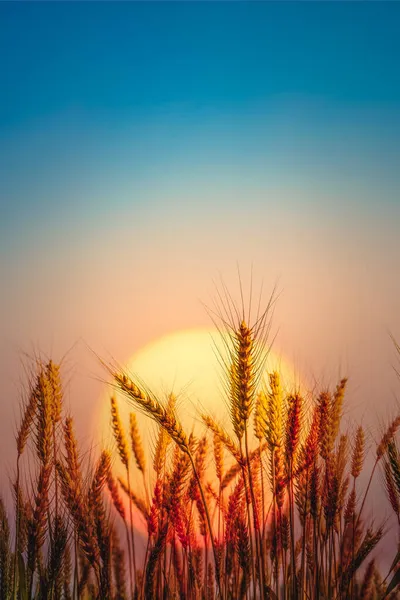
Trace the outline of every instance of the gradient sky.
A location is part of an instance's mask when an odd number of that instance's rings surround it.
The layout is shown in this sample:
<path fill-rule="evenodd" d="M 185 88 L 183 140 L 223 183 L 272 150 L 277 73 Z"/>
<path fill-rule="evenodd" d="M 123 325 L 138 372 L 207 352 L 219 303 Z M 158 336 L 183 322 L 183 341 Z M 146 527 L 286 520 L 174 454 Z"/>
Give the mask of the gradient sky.
<path fill-rule="evenodd" d="M 379 423 L 391 416 L 399 388 L 391 366 L 397 362 L 388 331 L 400 339 L 400 75 L 400 4 L 392 2 L 272 3 L 166 3 L 4 3 L 0 3 L 0 277 L 0 465 L 2 481 L 12 468 L 13 429 L 18 413 L 24 355 L 40 351 L 59 360 L 66 352 L 67 400 L 81 411 L 82 433 L 96 410 L 101 385 L 92 376 L 96 366 L 83 342 L 122 361 L 147 342 L 174 330 L 207 325 L 210 321 L 199 299 L 207 303 L 215 293 L 212 281 L 222 274 L 230 289 L 237 289 L 236 260 L 246 279 L 253 262 L 256 286 L 263 281 L 266 299 L 276 280 L 281 291 L 274 318 L 277 348 L 303 372 L 319 381 L 334 383 L 340 373 L 350 375 L 348 422 L 356 415 L 371 427 L 371 437 L 379 436 Z"/>

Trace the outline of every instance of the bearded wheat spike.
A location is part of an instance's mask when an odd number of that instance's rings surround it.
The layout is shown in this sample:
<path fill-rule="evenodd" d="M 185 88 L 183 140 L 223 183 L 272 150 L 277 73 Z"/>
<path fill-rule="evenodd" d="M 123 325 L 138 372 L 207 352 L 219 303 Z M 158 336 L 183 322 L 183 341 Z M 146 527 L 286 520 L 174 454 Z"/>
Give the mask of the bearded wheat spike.
<path fill-rule="evenodd" d="M 304 527 L 306 517 L 310 509 L 309 486 L 309 479 L 308 474 L 303 470 L 301 474 L 297 478 L 297 480 L 294 486 L 295 493 L 294 493 L 296 505 L 297 505 L 298 513 L 301 525 Z M 303 454 L 303 451 L 300 453 Z"/>
<path fill-rule="evenodd" d="M 138 469 L 144 474 L 145 470 L 145 456 L 141 439 L 138 428 L 137 419 L 135 413 L 131 412 L 130 415 L 130 431 L 131 445 Z"/>
<path fill-rule="evenodd" d="M 224 464 L 223 445 L 220 438 L 214 433 L 213 436 L 213 442 L 214 458 L 217 477 L 220 482 L 222 481 Z"/>
<path fill-rule="evenodd" d="M 47 529 L 47 512 L 49 504 L 49 490 L 51 469 L 49 464 L 43 464 L 40 469 L 37 485 L 37 491 L 34 498 L 34 505 L 32 508 L 32 515 L 28 522 L 28 567 L 31 574 L 33 575 L 35 569 L 38 553 L 44 542 Z"/>
<path fill-rule="evenodd" d="M 30 394 L 29 399 L 24 411 L 20 427 L 18 431 L 16 439 L 17 449 L 18 455 L 21 456 L 25 448 L 30 431 L 35 417 L 38 399 L 38 396 L 36 390 L 32 390 Z"/>
<path fill-rule="evenodd" d="M 44 371 L 42 369 L 38 377 L 38 383 L 36 387 L 37 399 L 37 423 L 36 446 L 39 458 L 43 464 L 48 464 L 50 460 L 52 441 L 52 398 L 49 383 Z"/>
<path fill-rule="evenodd" d="M 341 480 L 343 476 L 348 460 L 348 435 L 342 434 L 339 441 L 338 448 L 336 454 L 336 471 L 338 479 Z"/>
<path fill-rule="evenodd" d="M 236 462 L 232 465 L 230 469 L 227 470 L 221 482 L 221 489 L 224 490 L 232 481 L 238 474 L 242 472 L 242 468 L 240 464 Z"/>
<path fill-rule="evenodd" d="M 214 600 L 214 587 L 215 589 L 214 580 L 214 574 L 213 567 L 211 563 L 208 564 L 207 579 L 207 589 L 206 600 Z"/>
<path fill-rule="evenodd" d="M 244 599 L 250 582 L 251 573 L 250 552 L 250 541 L 249 534 L 245 519 L 241 516 L 237 516 L 235 525 L 236 533 L 236 550 L 238 557 L 238 561 L 242 571 L 242 577 L 240 587 L 240 599 Z"/>
<path fill-rule="evenodd" d="M 391 505 L 394 511 L 399 519 L 400 509 L 398 493 L 393 479 L 391 468 L 389 462 L 385 461 L 384 464 L 384 471 L 385 485 L 388 498 Z"/>
<path fill-rule="evenodd" d="M 50 360 L 46 367 L 46 374 L 51 392 L 52 402 L 52 418 L 54 423 L 58 423 L 61 419 L 62 403 L 62 390 L 60 372 L 60 365 L 56 364 L 51 360 Z"/>
<path fill-rule="evenodd" d="M 148 533 L 149 537 L 156 534 L 158 529 L 158 525 L 160 518 L 160 514 L 162 506 L 162 483 L 160 479 L 157 479 L 154 489 L 152 504 L 151 504 L 148 522 Z"/>
<path fill-rule="evenodd" d="M 283 450 L 281 446 L 277 446 L 271 454 L 271 471 L 274 475 L 273 480 L 275 484 L 275 489 L 273 490 L 278 508 L 282 509 L 285 497 L 285 488 L 287 484 L 285 471 L 284 464 L 284 459 Z M 272 464 L 274 468 L 272 472 Z"/>
<path fill-rule="evenodd" d="M 124 521 L 126 520 L 126 516 L 125 509 L 123 502 L 119 494 L 118 487 L 110 471 L 108 475 L 107 482 L 108 488 L 110 492 L 113 503 L 115 508 L 123 520 Z"/>
<path fill-rule="evenodd" d="M 157 476 L 159 476 L 165 463 L 166 453 L 168 443 L 170 439 L 166 431 L 160 426 L 154 455 L 153 466 Z"/>
<path fill-rule="evenodd" d="M 116 399 L 114 395 L 110 398 L 111 406 L 111 411 L 112 427 L 118 451 L 121 461 L 126 468 L 129 469 L 129 454 L 128 445 L 125 434 L 120 417 Z"/>
<path fill-rule="evenodd" d="M 344 520 L 345 524 L 350 524 L 354 518 L 356 505 L 356 492 L 354 488 L 353 488 L 350 493 L 348 498 L 347 501 L 344 514 Z"/>
<path fill-rule="evenodd" d="M 385 452 L 387 448 L 389 443 L 392 439 L 396 433 L 400 426 L 400 415 L 393 420 L 385 433 L 382 438 L 376 450 L 376 456 L 378 460 L 382 457 Z"/>
<path fill-rule="evenodd" d="M 242 418 L 239 402 L 238 387 L 238 380 L 237 365 L 233 362 L 230 369 L 230 399 L 231 405 L 230 409 L 231 413 L 231 419 L 234 431 L 238 439 L 241 440 L 243 436 L 245 427 L 245 423 Z"/>
<path fill-rule="evenodd" d="M 142 391 L 126 374 L 122 374 L 115 372 L 113 375 L 115 380 L 122 391 L 141 409 L 149 416 L 155 420 L 159 425 L 165 429 L 170 436 L 184 452 L 189 452 L 188 439 L 181 425 L 177 419 L 173 410 L 167 410 L 157 399 Z"/>
<path fill-rule="evenodd" d="M 350 483 L 350 477 L 347 475 L 344 479 L 340 484 L 339 494 L 338 499 L 338 511 L 337 516 L 341 518 L 343 510 L 346 500 L 348 490 Z"/>
<path fill-rule="evenodd" d="M 351 470 L 351 474 L 354 479 L 358 478 L 361 472 L 364 460 L 365 446 L 365 437 L 363 428 L 360 425 L 357 430 L 355 440 L 353 452 L 352 457 Z"/>
<path fill-rule="evenodd" d="M 64 600 L 71 600 L 71 596 L 70 585 L 72 574 L 72 566 L 70 546 L 67 542 L 66 546 L 63 559 L 62 572 L 62 586 L 63 590 Z"/>
<path fill-rule="evenodd" d="M 324 460 L 328 460 L 331 453 L 331 441 L 329 433 L 330 429 L 330 420 L 331 412 L 330 414 L 331 398 L 329 392 L 321 392 L 318 398 L 319 422 L 319 441 L 320 453 Z"/>
<path fill-rule="evenodd" d="M 391 468 L 392 475 L 397 488 L 398 493 L 400 494 L 400 460 L 397 448 L 395 443 L 392 439 L 388 444 L 387 452 Z"/>
<path fill-rule="evenodd" d="M 96 469 L 93 478 L 89 494 L 90 504 L 94 507 L 101 502 L 101 496 L 103 488 L 109 477 L 111 472 L 111 456 L 109 452 L 105 450 L 103 450 L 98 461 Z"/>
<path fill-rule="evenodd" d="M 154 590 L 156 579 L 155 574 L 156 568 L 161 556 L 166 543 L 166 539 L 168 531 L 168 524 L 166 524 L 159 532 L 154 544 L 150 552 L 146 568 L 144 588 L 145 594 L 145 600 L 152 600 L 154 597 Z"/>
<path fill-rule="evenodd" d="M 243 505 L 244 501 L 244 489 L 243 478 L 241 478 L 236 485 L 233 490 L 229 497 L 228 502 L 228 507 L 226 517 L 226 537 L 227 541 L 234 541 L 235 537 L 235 527 L 234 527 L 236 518 Z"/>
<path fill-rule="evenodd" d="M 340 423 L 342 416 L 342 411 L 343 403 L 347 382 L 347 378 L 342 378 L 340 382 L 337 386 L 332 400 L 330 411 L 330 428 L 329 432 L 330 440 L 330 444 L 332 447 L 334 443 L 339 432 Z"/>
<path fill-rule="evenodd" d="M 289 461 L 293 461 L 298 445 L 300 438 L 301 425 L 302 407 L 302 399 L 299 394 L 289 395 L 288 402 L 286 434 L 286 454 Z"/>
<path fill-rule="evenodd" d="M 165 464 L 166 453 L 171 439 L 170 437 L 164 428 L 160 426 L 155 450 L 153 463 L 153 467 L 158 478 Z M 167 412 L 173 411 L 175 406 L 176 398 L 173 394 L 170 394 L 168 398 L 167 408 Z"/>
<path fill-rule="evenodd" d="M 311 469 L 310 482 L 310 512 L 312 517 L 315 523 L 319 513 L 320 501 L 320 496 L 319 492 L 320 488 L 320 478 L 319 469 L 315 461 Z"/>
<path fill-rule="evenodd" d="M 190 469 L 190 462 L 187 454 L 182 452 L 177 448 L 174 459 L 174 468 L 169 479 L 169 495 L 165 498 L 165 507 L 167 511 L 174 529 L 183 547 L 186 548 L 188 543 L 188 539 L 183 522 L 183 506 L 182 499 L 189 469 Z M 197 485 L 194 489 L 197 490 Z"/>
<path fill-rule="evenodd" d="M 313 415 L 311 424 L 310 429 L 307 436 L 305 447 L 305 461 L 304 466 L 307 471 L 314 462 L 317 456 L 318 448 L 319 422 L 319 414 L 318 407 L 314 406 Z"/>
<path fill-rule="evenodd" d="M 255 360 L 254 353 L 254 337 L 252 332 L 244 321 L 241 321 L 239 328 L 235 331 L 237 351 L 235 368 L 236 394 L 236 401 L 240 419 L 244 428 L 249 419 L 253 406 L 255 389 L 255 379 L 254 364 Z"/>
<path fill-rule="evenodd" d="M 100 553 L 96 537 L 93 530 L 93 523 L 91 517 L 87 512 L 87 507 L 85 507 L 81 497 L 76 488 L 76 483 L 71 479 L 70 474 L 59 461 L 56 466 L 61 483 L 61 488 L 64 499 L 74 521 L 80 544 L 83 552 L 94 569 L 98 569 L 100 557 Z"/>
<path fill-rule="evenodd" d="M 205 468 L 205 464 L 208 448 L 208 441 L 206 436 L 202 437 L 198 444 L 196 454 L 196 463 L 195 461 L 197 471 L 201 477 L 203 475 Z"/>
<path fill-rule="evenodd" d="M 223 444 L 231 453 L 238 462 L 242 465 L 243 459 L 241 453 L 239 449 L 227 433 L 223 429 L 220 425 L 219 425 L 210 417 L 208 415 L 202 414 L 201 417 L 206 426 L 211 430 L 213 434 L 217 436 Z"/>
<path fill-rule="evenodd" d="M 275 371 L 269 374 L 269 380 L 270 390 L 267 394 L 266 400 L 265 417 L 264 428 L 265 426 L 265 436 L 270 446 L 271 450 L 276 447 L 280 446 L 282 441 L 282 410 L 283 398 L 279 372 Z"/>
<path fill-rule="evenodd" d="M 31 503 L 25 499 L 22 487 L 15 482 L 13 488 L 15 499 L 15 505 L 19 504 L 18 505 L 18 512 L 17 516 L 18 524 L 18 549 L 21 553 L 25 552 L 26 548 L 27 540 L 27 534 L 28 522 L 32 514 Z"/>

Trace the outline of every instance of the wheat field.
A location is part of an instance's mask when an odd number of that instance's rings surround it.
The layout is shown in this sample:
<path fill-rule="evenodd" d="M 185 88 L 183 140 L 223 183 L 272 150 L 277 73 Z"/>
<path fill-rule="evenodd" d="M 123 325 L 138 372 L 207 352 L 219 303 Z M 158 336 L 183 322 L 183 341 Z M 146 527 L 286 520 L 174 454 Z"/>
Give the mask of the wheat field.
<path fill-rule="evenodd" d="M 395 437 L 400 427 L 400 414 L 389 423 L 375 448 L 367 448 L 365 431 L 361 425 L 344 432 L 342 422 L 347 380 L 343 377 L 333 389 L 318 390 L 305 399 L 299 389 L 287 392 L 278 372 L 265 373 L 263 354 L 268 335 L 268 309 L 252 323 L 234 315 L 221 321 L 227 351 L 224 361 L 229 412 L 224 423 L 216 422 L 211 415 L 201 413 L 202 434 L 196 437 L 182 428 L 173 394 L 162 400 L 117 365 L 105 364 L 112 381 L 110 389 L 110 415 L 115 450 L 104 449 L 94 462 L 81 453 L 75 434 L 73 417 L 66 413 L 60 365 L 52 361 L 38 361 L 29 385 L 16 438 L 16 467 L 11 481 L 15 510 L 8 510 L 0 500 L 0 600 L 52 599 L 241 600 L 269 599 L 290 600 L 373 600 L 399 597 L 396 589 L 400 579 L 400 554 L 394 546 L 390 572 L 380 573 L 376 551 L 384 541 L 386 523 L 369 522 L 366 516 L 371 480 L 380 473 L 383 493 L 400 529 L 400 457 Z M 151 456 L 145 452 L 136 414 L 138 410 L 157 424 L 157 439 Z M 133 526 L 138 513 L 145 524 L 145 553 L 137 552 L 139 537 L 144 535 Z M 128 423 L 121 420 L 117 391 L 131 405 Z M 371 465 L 364 486 L 360 480 L 368 450 Z"/>

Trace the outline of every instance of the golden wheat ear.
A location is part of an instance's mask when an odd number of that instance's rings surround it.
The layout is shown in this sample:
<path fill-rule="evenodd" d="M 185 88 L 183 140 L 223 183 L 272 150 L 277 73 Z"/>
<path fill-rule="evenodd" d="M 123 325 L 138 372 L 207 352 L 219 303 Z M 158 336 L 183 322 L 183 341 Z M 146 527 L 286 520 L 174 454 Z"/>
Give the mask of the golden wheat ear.
<path fill-rule="evenodd" d="M 221 442 L 225 447 L 240 464 L 243 464 L 243 458 L 239 448 L 232 439 L 216 421 L 211 417 L 202 413 L 201 418 L 205 424 L 210 430 Z"/>
<path fill-rule="evenodd" d="M 130 379 L 125 373 L 113 372 L 114 379 L 117 385 L 124 394 L 141 410 L 165 429 L 170 436 L 184 452 L 188 452 L 189 448 L 188 443 L 188 439 L 181 424 L 177 418 L 174 410 L 165 408 L 155 396 L 143 390 Z"/>
<path fill-rule="evenodd" d="M 129 449 L 128 444 L 125 433 L 120 416 L 116 398 L 115 396 L 111 396 L 110 400 L 111 406 L 111 418 L 112 428 L 119 456 L 125 468 L 129 469 Z"/>
<path fill-rule="evenodd" d="M 37 392 L 33 388 L 29 395 L 29 399 L 25 407 L 21 421 L 20 427 L 19 427 L 16 438 L 17 450 L 18 456 L 22 455 L 26 446 L 27 441 L 33 424 L 36 413 L 38 398 Z"/>
<path fill-rule="evenodd" d="M 400 414 L 392 421 L 382 437 L 380 442 L 377 447 L 376 451 L 376 455 L 377 459 L 380 459 L 386 451 L 389 443 L 394 437 L 400 426 Z"/>
<path fill-rule="evenodd" d="M 391 440 L 388 444 L 387 450 L 387 454 L 389 461 L 392 475 L 398 494 L 400 494 L 400 458 L 398 450 L 394 440 Z"/>
<path fill-rule="evenodd" d="M 364 460 L 365 452 L 365 435 L 362 426 L 359 426 L 357 429 L 354 444 L 351 466 L 351 474 L 354 479 L 358 478 L 362 470 Z"/>
<path fill-rule="evenodd" d="M 145 472 L 145 455 L 139 431 L 138 427 L 137 420 L 135 413 L 131 412 L 130 415 L 130 435 L 132 451 L 135 458 L 138 469 L 144 474 Z"/>

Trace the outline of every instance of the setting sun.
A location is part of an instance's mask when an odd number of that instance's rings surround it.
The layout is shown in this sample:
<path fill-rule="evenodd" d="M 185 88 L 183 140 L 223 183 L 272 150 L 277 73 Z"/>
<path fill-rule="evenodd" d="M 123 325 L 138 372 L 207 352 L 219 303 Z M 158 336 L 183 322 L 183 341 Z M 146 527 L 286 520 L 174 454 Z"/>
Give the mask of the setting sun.
<path fill-rule="evenodd" d="M 161 400 L 165 401 L 169 394 L 173 393 L 177 399 L 177 413 L 186 431 L 195 430 L 198 436 L 205 429 L 200 418 L 200 412 L 212 414 L 214 418 L 229 429 L 229 402 L 225 389 L 227 374 L 222 362 L 226 355 L 226 350 L 221 335 L 217 329 L 203 329 L 185 330 L 171 333 L 152 342 L 137 351 L 124 365 L 125 369 L 142 383 Z M 278 370 L 289 392 L 299 386 L 299 377 L 284 358 L 270 350 L 266 357 L 264 372 L 266 381 L 267 374 Z M 142 435 L 146 444 L 150 444 L 149 450 L 153 441 L 154 424 L 148 417 L 140 413 L 133 404 L 118 392 L 120 412 L 127 423 L 130 411 L 136 411 Z M 108 385 L 101 399 L 103 428 L 101 435 L 110 434 L 110 426 L 109 397 L 115 391 Z"/>

